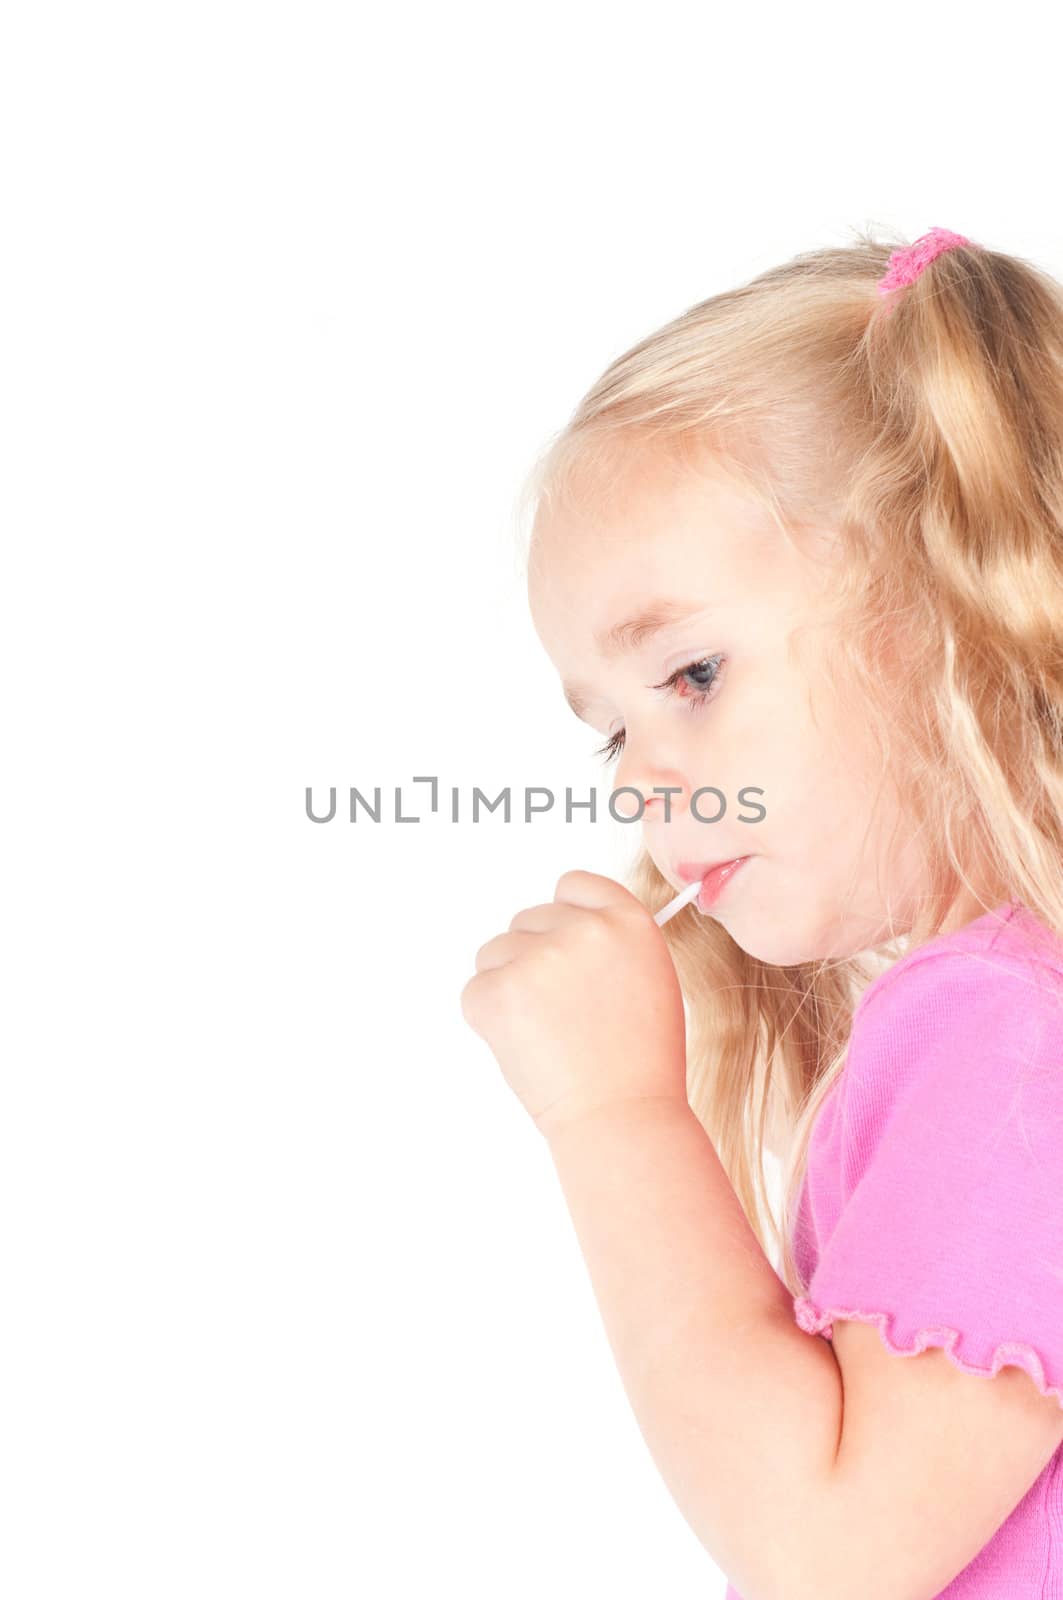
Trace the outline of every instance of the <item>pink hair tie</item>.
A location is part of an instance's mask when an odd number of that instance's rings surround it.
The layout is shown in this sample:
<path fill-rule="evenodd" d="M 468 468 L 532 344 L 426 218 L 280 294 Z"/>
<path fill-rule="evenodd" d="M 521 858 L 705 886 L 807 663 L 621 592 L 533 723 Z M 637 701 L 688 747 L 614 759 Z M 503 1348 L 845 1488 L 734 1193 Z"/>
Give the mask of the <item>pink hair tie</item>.
<path fill-rule="evenodd" d="M 909 246 L 894 251 L 890 255 L 886 272 L 877 284 L 879 294 L 884 295 L 893 289 L 909 285 L 921 274 L 930 263 L 947 250 L 965 246 L 982 248 L 970 239 L 944 228 L 933 228 Z"/>

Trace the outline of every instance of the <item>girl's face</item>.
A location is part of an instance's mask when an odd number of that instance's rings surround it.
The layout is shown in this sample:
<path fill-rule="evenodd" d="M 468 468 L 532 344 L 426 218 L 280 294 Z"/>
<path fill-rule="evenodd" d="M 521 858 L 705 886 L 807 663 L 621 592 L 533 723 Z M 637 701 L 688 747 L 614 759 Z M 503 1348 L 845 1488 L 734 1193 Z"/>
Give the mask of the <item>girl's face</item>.
<path fill-rule="evenodd" d="M 614 798 L 616 815 L 634 816 L 643 797 L 643 845 L 677 892 L 686 885 L 679 863 L 710 864 L 748 855 L 707 914 L 690 907 L 681 915 L 712 915 L 746 952 L 773 965 L 854 954 L 905 932 L 911 925 L 924 871 L 919 851 L 904 824 L 902 800 L 862 718 L 836 700 L 824 657 L 837 541 L 830 531 L 803 534 L 799 552 L 768 517 L 711 459 L 692 471 L 642 449 L 628 454 L 603 507 L 590 492 L 536 521 L 531 540 L 528 595 L 533 622 L 576 714 L 615 752 L 615 785 L 635 790 Z M 655 626 L 621 630 L 622 624 L 653 610 Z M 674 788 L 667 821 L 665 796 L 655 789 Z M 693 792 L 708 785 L 722 793 L 703 793 L 691 806 Z"/>

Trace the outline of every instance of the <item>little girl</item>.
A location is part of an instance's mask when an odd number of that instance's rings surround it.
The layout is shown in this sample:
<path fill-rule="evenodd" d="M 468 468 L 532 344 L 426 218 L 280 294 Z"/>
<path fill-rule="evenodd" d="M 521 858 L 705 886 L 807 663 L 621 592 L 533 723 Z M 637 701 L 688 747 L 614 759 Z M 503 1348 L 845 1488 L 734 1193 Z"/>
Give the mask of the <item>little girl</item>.
<path fill-rule="evenodd" d="M 1063 288 L 1028 263 L 939 228 L 897 250 L 861 233 L 852 247 L 812 251 L 696 306 L 622 355 L 595 384 L 530 475 L 529 604 L 573 712 L 599 733 L 616 768 L 614 815 L 640 822 L 642 850 L 628 884 L 576 870 L 481 948 L 460 1004 L 549 1144 L 625 1388 L 649 1448 L 681 1511 L 729 1581 L 729 1600 L 1042 1600 L 1063 1590 Z M 771 1216 L 764 1157 L 782 1162 L 782 1217 Z M 654 914 L 697 879 L 699 899 L 659 925 Z"/>

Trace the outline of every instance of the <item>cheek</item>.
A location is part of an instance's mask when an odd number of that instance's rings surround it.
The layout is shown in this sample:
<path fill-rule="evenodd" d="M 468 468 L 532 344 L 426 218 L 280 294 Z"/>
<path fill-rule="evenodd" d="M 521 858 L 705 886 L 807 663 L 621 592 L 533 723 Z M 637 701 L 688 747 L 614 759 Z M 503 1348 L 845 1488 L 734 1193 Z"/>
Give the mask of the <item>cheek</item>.
<path fill-rule="evenodd" d="M 752 736 L 741 740 L 735 772 L 736 788 L 757 786 L 765 791 L 758 799 L 768 812 L 762 827 L 783 847 L 789 835 L 801 838 L 803 850 L 829 840 L 853 806 L 851 767 L 839 757 L 814 721 L 803 693 L 787 705 L 776 704 L 771 717 L 766 717 Z"/>

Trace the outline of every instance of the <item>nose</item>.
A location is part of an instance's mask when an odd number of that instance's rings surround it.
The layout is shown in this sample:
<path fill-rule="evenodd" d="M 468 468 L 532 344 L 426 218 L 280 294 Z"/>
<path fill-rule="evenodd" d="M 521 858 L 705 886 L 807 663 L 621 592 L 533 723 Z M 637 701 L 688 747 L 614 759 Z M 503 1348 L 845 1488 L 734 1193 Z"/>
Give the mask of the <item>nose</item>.
<path fill-rule="evenodd" d="M 614 778 L 612 807 L 617 817 L 634 818 L 639 816 L 641 803 L 643 820 L 657 823 L 681 813 L 689 803 L 691 788 L 680 771 L 673 767 L 658 765 L 636 757 L 626 745 Z"/>

